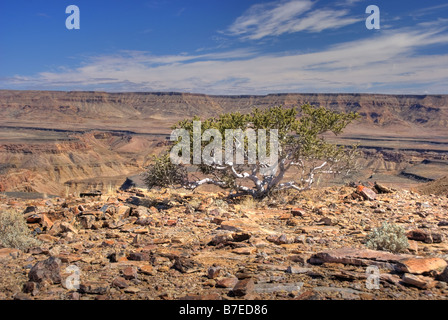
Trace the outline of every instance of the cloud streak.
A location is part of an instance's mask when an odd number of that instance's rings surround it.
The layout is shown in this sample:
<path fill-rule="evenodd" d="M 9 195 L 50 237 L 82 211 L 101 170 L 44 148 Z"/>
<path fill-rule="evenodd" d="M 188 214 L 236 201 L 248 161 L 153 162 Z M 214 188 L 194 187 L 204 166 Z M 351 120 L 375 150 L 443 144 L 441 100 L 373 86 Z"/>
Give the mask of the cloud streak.
<path fill-rule="evenodd" d="M 326 8 L 318 9 L 311 11 L 315 2 L 308 0 L 281 1 L 252 5 L 242 16 L 238 17 L 235 21 L 224 33 L 233 36 L 237 36 L 244 40 L 258 40 L 270 36 L 277 36 L 288 33 L 294 33 L 302 31 L 311 32 L 320 32 L 327 29 L 337 29 L 361 21 L 358 19 L 348 17 L 349 10 L 344 9 Z"/>
<path fill-rule="evenodd" d="M 428 55 L 416 55 L 418 51 L 428 46 L 448 44 L 448 35 L 443 29 L 421 30 L 402 29 L 395 32 L 380 35 L 361 40 L 347 42 L 309 53 L 285 54 L 260 54 L 255 51 L 242 49 L 232 51 L 193 55 L 156 56 L 140 51 L 122 51 L 114 55 L 98 56 L 85 61 L 80 67 L 70 70 L 62 69 L 57 72 L 43 72 L 35 76 L 21 76 L 0 80 L 3 88 L 52 89 L 122 91 L 176 91 L 215 94 L 263 94 L 281 92 L 372 92 L 395 93 L 448 93 L 448 54 Z"/>

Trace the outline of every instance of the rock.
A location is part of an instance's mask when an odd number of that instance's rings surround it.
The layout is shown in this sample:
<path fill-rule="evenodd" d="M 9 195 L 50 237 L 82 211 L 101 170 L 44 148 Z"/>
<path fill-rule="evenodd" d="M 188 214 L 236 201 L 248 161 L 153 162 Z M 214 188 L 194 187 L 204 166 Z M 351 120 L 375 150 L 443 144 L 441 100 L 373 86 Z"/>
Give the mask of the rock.
<path fill-rule="evenodd" d="M 251 220 L 246 218 L 242 218 L 244 219 L 235 219 L 231 220 L 223 221 L 220 226 L 221 229 L 230 231 L 239 232 L 252 232 L 257 231 L 259 230 L 259 226 Z"/>
<path fill-rule="evenodd" d="M 262 283 L 254 285 L 254 292 L 259 293 L 265 293 L 284 292 L 296 292 L 298 293 L 301 289 L 304 283 L 300 282 L 295 282 L 297 283 Z"/>
<path fill-rule="evenodd" d="M 398 262 L 396 266 L 397 271 L 404 272 L 404 273 L 421 274 L 433 271 L 441 272 L 445 269 L 447 265 L 446 261 L 440 258 L 408 258 L 410 259 L 405 259 Z"/>
<path fill-rule="evenodd" d="M 394 264 L 401 260 L 408 258 L 412 258 L 415 256 L 404 254 L 394 254 L 387 252 L 367 249 L 347 248 L 340 248 L 342 249 L 329 250 L 315 254 L 310 259 L 310 263 L 317 264 L 328 262 L 331 263 L 339 263 L 364 266 L 375 265 L 393 270 L 394 268 Z"/>
<path fill-rule="evenodd" d="M 138 275 L 138 269 L 134 267 L 130 266 L 132 267 L 127 267 L 121 270 L 121 273 L 124 279 L 129 280 L 137 279 Z"/>
<path fill-rule="evenodd" d="M 307 273 L 313 270 L 311 268 L 307 268 L 295 266 L 289 266 L 286 270 L 287 273 L 296 274 L 300 274 Z"/>
<path fill-rule="evenodd" d="M 96 294 L 100 295 L 105 294 L 109 291 L 110 288 L 108 283 L 103 281 L 88 281 L 80 284 L 79 292 L 83 293 L 92 294 Z"/>
<path fill-rule="evenodd" d="M 207 277 L 210 279 L 214 279 L 218 277 L 222 270 L 221 267 L 217 266 L 218 267 L 210 267 L 207 271 Z"/>
<path fill-rule="evenodd" d="M 25 300 L 23 301 L 30 300 L 34 300 L 30 296 L 24 293 L 18 293 L 14 295 L 14 300 Z"/>
<path fill-rule="evenodd" d="M 254 247 L 240 247 L 242 248 L 237 248 L 232 250 L 232 254 L 233 253 L 241 255 L 250 255 L 255 253 L 257 249 Z"/>
<path fill-rule="evenodd" d="M 374 189 L 377 193 L 381 194 L 385 194 L 392 193 L 395 191 L 393 189 L 377 183 L 378 182 L 375 182 Z"/>
<path fill-rule="evenodd" d="M 296 216 L 303 217 L 306 215 L 305 211 L 303 209 L 299 208 L 294 208 L 291 210 L 291 214 L 296 217 Z"/>
<path fill-rule="evenodd" d="M 137 252 L 133 252 L 128 256 L 128 260 L 135 261 L 149 261 L 149 257 L 150 258 L 148 253 Z"/>
<path fill-rule="evenodd" d="M 226 244 L 233 241 L 233 236 L 230 234 L 221 234 L 213 237 L 213 239 L 207 245 L 216 246 L 220 244 Z"/>
<path fill-rule="evenodd" d="M 407 238 L 411 240 L 421 241 L 429 244 L 434 243 L 440 243 L 444 241 L 445 239 L 444 235 L 440 233 L 437 233 L 429 231 L 417 229 L 413 230 L 411 230 L 406 233 Z"/>
<path fill-rule="evenodd" d="M 218 288 L 231 288 L 235 287 L 235 286 L 239 280 L 235 277 L 227 277 L 229 278 L 224 278 L 217 281 L 215 285 Z"/>
<path fill-rule="evenodd" d="M 95 216 L 93 215 L 84 215 L 79 218 L 81 226 L 85 229 L 92 229 L 96 220 Z"/>
<path fill-rule="evenodd" d="M 121 277 L 118 277 L 114 279 L 112 283 L 112 286 L 115 287 L 122 289 L 127 288 L 129 285 L 125 279 Z"/>
<path fill-rule="evenodd" d="M 146 275 L 154 275 L 155 272 L 153 266 L 148 264 L 149 265 L 144 265 L 140 267 L 139 272 Z"/>
<path fill-rule="evenodd" d="M 61 283 L 61 276 L 60 274 L 61 260 L 55 257 L 51 257 L 46 260 L 38 262 L 33 266 L 28 275 L 30 281 L 39 282 L 39 283 L 47 279 L 50 283 L 56 284 Z"/>
<path fill-rule="evenodd" d="M 0 262 L 2 262 L 17 258 L 20 255 L 21 251 L 17 249 L 9 248 L 1 248 L 0 251 Z"/>
<path fill-rule="evenodd" d="M 242 232 L 238 232 L 240 233 L 236 233 L 232 234 L 233 242 L 242 242 L 250 239 L 251 237 L 252 236 L 248 233 Z"/>
<path fill-rule="evenodd" d="M 442 273 L 438 275 L 437 279 L 441 281 L 443 281 L 448 283 L 448 267 L 446 267 Z"/>
<path fill-rule="evenodd" d="M 248 295 L 253 293 L 254 289 L 254 282 L 252 278 L 244 278 L 246 279 L 239 280 L 236 284 L 231 292 L 236 296 L 240 297 L 243 296 Z"/>
<path fill-rule="evenodd" d="M 217 293 L 210 293 L 212 294 L 198 295 L 189 295 L 179 298 L 179 300 L 222 300 L 222 297 Z"/>
<path fill-rule="evenodd" d="M 133 287 L 128 287 L 124 289 L 125 294 L 126 293 L 130 293 L 133 294 L 137 293 L 141 291 L 139 288 L 132 286 Z"/>
<path fill-rule="evenodd" d="M 402 278 L 402 282 L 419 288 L 422 289 L 427 289 L 435 287 L 435 286 L 438 283 L 432 279 L 428 277 L 415 275 L 407 273 L 405 273 Z"/>
<path fill-rule="evenodd" d="M 39 292 L 38 286 L 36 282 L 29 281 L 24 284 L 22 292 L 23 291 L 25 293 L 29 293 L 34 296 Z"/>
<path fill-rule="evenodd" d="M 175 260 L 174 265 L 173 263 L 172 268 L 177 270 L 181 272 L 182 273 L 192 272 L 196 271 L 197 268 L 201 266 L 194 261 L 190 259 L 182 257 L 176 257 Z"/>
<path fill-rule="evenodd" d="M 357 193 L 363 197 L 366 200 L 372 201 L 375 200 L 377 195 L 376 194 L 372 189 L 359 185 L 356 190 L 356 194 Z"/>

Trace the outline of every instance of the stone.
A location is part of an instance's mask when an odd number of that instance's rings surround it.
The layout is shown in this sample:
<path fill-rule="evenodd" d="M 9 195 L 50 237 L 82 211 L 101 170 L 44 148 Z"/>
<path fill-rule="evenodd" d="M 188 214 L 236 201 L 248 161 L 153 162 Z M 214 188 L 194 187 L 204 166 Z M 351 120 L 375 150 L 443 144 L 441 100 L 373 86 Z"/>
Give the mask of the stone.
<path fill-rule="evenodd" d="M 0 262 L 6 261 L 17 258 L 20 255 L 21 251 L 17 249 L 11 248 L 1 248 L 0 251 Z"/>
<path fill-rule="evenodd" d="M 233 241 L 233 236 L 230 234 L 221 234 L 213 237 L 212 240 L 207 245 L 216 246 L 220 244 L 225 244 Z"/>
<path fill-rule="evenodd" d="M 437 279 L 441 281 L 443 281 L 448 283 L 448 267 L 446 267 L 442 273 L 438 275 Z"/>
<path fill-rule="evenodd" d="M 236 284 L 232 290 L 233 295 L 239 297 L 251 294 L 253 293 L 255 284 L 252 278 L 244 278 L 246 279 L 239 280 Z"/>
<path fill-rule="evenodd" d="M 56 284 L 61 283 L 61 276 L 60 271 L 61 265 L 61 261 L 59 258 L 51 257 L 46 260 L 38 262 L 33 266 L 28 275 L 30 281 L 39 282 L 43 282 L 41 281 L 47 280 L 51 283 Z"/>
<path fill-rule="evenodd" d="M 299 217 L 304 217 L 306 214 L 304 210 L 300 208 L 294 208 L 291 210 L 291 214 L 296 217 L 298 216 Z"/>
<path fill-rule="evenodd" d="M 231 288 L 235 287 L 235 286 L 239 280 L 235 277 L 226 277 L 228 278 L 223 278 L 217 281 L 215 285 L 218 288 Z"/>
<path fill-rule="evenodd" d="M 233 242 L 242 242 L 250 239 L 251 237 L 252 236 L 248 233 L 243 232 L 240 232 L 232 234 Z"/>
<path fill-rule="evenodd" d="M 231 220 L 223 221 L 220 226 L 221 229 L 230 231 L 239 232 L 250 232 L 259 231 L 259 226 L 251 220 L 246 218 L 241 218 L 243 219 L 235 219 Z"/>
<path fill-rule="evenodd" d="M 427 289 L 435 287 L 435 286 L 438 283 L 435 281 L 431 278 L 423 276 L 415 275 L 407 273 L 405 273 L 402 278 L 403 283 L 417 287 L 421 289 Z"/>
<path fill-rule="evenodd" d="M 359 185 L 356 190 L 356 194 L 357 193 L 363 197 L 366 200 L 372 201 L 375 200 L 377 195 L 376 194 L 372 189 Z"/>
<path fill-rule="evenodd" d="M 383 251 L 379 251 L 367 249 L 347 248 L 341 248 L 339 249 L 329 250 L 315 254 L 311 257 L 309 261 L 314 264 L 328 263 L 339 263 L 364 266 L 375 265 L 393 270 L 396 263 L 401 260 L 414 257 L 413 255 L 403 254 L 395 254 Z"/>
<path fill-rule="evenodd" d="M 216 279 L 220 274 L 222 270 L 221 267 L 217 266 L 212 266 L 214 267 L 210 267 L 207 271 L 207 277 L 210 279 Z"/>
<path fill-rule="evenodd" d="M 406 273 L 419 274 L 427 273 L 432 271 L 441 272 L 445 269 L 447 265 L 446 261 L 440 258 L 408 258 L 410 259 L 405 259 L 398 262 L 396 266 L 396 270 L 402 272 Z"/>
<path fill-rule="evenodd" d="M 233 253 L 241 255 L 250 255 L 255 253 L 257 249 L 254 247 L 240 247 L 242 248 L 237 248 L 232 250 L 232 254 Z"/>
<path fill-rule="evenodd" d="M 147 253 L 137 252 L 133 252 L 128 256 L 128 260 L 135 261 L 149 261 L 149 254 Z"/>
<path fill-rule="evenodd" d="M 79 292 L 83 293 L 92 294 L 96 294 L 100 295 L 105 294 L 109 291 L 110 287 L 108 283 L 103 281 L 87 281 L 80 284 Z"/>
<path fill-rule="evenodd" d="M 153 266 L 148 264 L 149 265 L 144 265 L 140 267 L 139 272 L 146 275 L 154 275 L 155 272 Z"/>
<path fill-rule="evenodd" d="M 444 242 L 445 238 L 443 234 L 419 229 L 414 229 L 416 230 L 411 230 L 406 233 L 407 238 L 411 240 L 421 241 L 425 243 L 431 244 L 432 243 L 439 243 Z"/>
<path fill-rule="evenodd" d="M 135 267 L 129 266 L 131 267 L 127 267 L 121 270 L 121 273 L 124 279 L 129 280 L 137 279 L 138 275 L 138 269 Z"/>
<path fill-rule="evenodd" d="M 23 289 L 22 291 L 25 293 L 29 293 L 34 296 L 39 292 L 38 284 L 35 282 L 29 281 L 24 284 Z"/>
<path fill-rule="evenodd" d="M 129 285 L 126 280 L 122 277 L 116 277 L 112 282 L 112 286 L 115 287 L 122 289 L 127 288 Z"/>
<path fill-rule="evenodd" d="M 295 266 L 289 266 L 286 270 L 287 273 L 296 274 L 300 274 L 307 273 L 313 270 L 310 268 L 301 267 Z"/>
<path fill-rule="evenodd" d="M 284 292 L 296 292 L 298 293 L 301 289 L 304 283 L 300 282 L 295 282 L 297 283 L 265 283 L 255 284 L 254 287 L 254 292 L 259 293 L 265 293 Z"/>
<path fill-rule="evenodd" d="M 95 216 L 91 215 L 84 215 L 79 218 L 81 226 L 85 229 L 92 229 L 96 220 Z"/>

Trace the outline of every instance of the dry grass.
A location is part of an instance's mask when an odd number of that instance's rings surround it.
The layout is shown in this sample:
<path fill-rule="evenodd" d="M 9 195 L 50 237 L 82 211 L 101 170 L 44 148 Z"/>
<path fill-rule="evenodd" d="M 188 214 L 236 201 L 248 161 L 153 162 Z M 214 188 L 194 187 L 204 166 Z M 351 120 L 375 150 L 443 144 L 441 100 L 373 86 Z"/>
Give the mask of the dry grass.
<path fill-rule="evenodd" d="M 14 248 L 22 250 L 32 247 L 38 246 L 41 244 L 39 240 L 35 239 L 31 234 L 25 221 L 25 220 L 21 214 L 15 211 L 11 210 L 0 211 L 0 245 L 4 247 Z"/>

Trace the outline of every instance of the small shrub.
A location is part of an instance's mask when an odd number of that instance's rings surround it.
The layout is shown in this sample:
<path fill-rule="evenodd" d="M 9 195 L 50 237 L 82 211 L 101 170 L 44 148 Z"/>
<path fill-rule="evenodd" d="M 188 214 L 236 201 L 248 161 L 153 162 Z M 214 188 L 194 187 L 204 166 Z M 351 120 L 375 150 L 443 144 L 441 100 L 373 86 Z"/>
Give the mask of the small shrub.
<path fill-rule="evenodd" d="M 146 174 L 144 178 L 145 183 L 150 189 L 154 187 L 173 187 L 177 185 L 181 185 L 184 181 L 187 174 L 185 168 L 181 166 L 173 164 L 170 159 L 169 154 L 165 154 L 158 157 L 154 157 L 154 163 L 150 165 Z"/>
<path fill-rule="evenodd" d="M 405 234 L 405 230 L 401 226 L 394 224 L 390 224 L 385 222 L 379 227 L 374 229 L 370 235 L 367 238 L 366 246 L 371 249 L 376 250 L 380 250 L 389 251 L 395 253 L 404 252 L 409 246 L 408 240 Z"/>
<path fill-rule="evenodd" d="M 23 216 L 19 213 L 11 210 L 8 210 L 0 212 L 0 245 L 4 247 L 14 248 L 22 250 L 32 247 L 38 246 L 42 243 L 32 236 Z"/>

